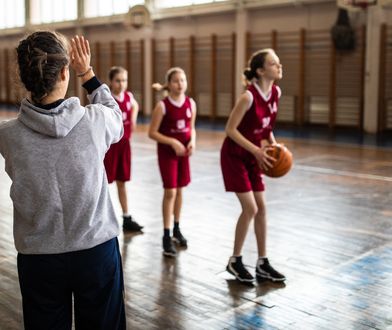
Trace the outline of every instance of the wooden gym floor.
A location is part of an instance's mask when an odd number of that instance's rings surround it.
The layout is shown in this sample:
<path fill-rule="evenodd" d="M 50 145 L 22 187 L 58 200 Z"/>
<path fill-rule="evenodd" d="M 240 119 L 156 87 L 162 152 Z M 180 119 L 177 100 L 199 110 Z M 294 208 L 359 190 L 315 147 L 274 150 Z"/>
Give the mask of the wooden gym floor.
<path fill-rule="evenodd" d="M 189 239 L 189 249 L 180 251 L 176 260 L 162 257 L 161 244 L 162 231 L 161 210 L 162 187 L 156 160 L 155 144 L 146 137 L 146 126 L 141 125 L 133 137 L 133 179 L 129 186 L 131 212 L 137 221 L 145 226 L 144 234 L 121 234 L 119 238 L 122 252 L 125 276 L 127 319 L 128 329 L 343 329 L 392 329 L 392 148 L 339 143 L 318 140 L 276 137 L 291 149 L 295 158 L 295 166 L 287 176 L 279 179 L 266 179 L 267 185 L 266 197 L 269 226 L 268 241 L 268 255 L 273 265 L 287 276 L 286 284 L 261 283 L 249 286 L 236 282 L 231 275 L 225 272 L 225 267 L 232 250 L 235 223 L 240 209 L 234 194 L 224 192 L 219 163 L 219 150 L 224 132 L 202 129 L 198 130 L 197 151 L 192 160 L 192 183 L 184 192 L 182 223 L 183 234 Z M 13 244 L 12 227 L 12 205 L 9 195 L 10 181 L 4 171 L 4 159 L 0 157 L 0 329 L 22 329 L 21 301 L 16 268 L 16 252 Z M 244 261 L 253 273 L 257 257 L 255 237 L 251 228 L 244 247 Z M 115 187 L 111 185 L 113 201 L 120 217 L 120 210 Z"/>

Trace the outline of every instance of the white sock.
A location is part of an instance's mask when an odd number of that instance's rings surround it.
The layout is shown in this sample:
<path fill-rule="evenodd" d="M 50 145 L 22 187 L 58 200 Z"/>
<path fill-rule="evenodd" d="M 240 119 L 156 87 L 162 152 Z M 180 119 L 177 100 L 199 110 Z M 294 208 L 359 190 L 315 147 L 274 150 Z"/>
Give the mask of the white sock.
<path fill-rule="evenodd" d="M 265 264 L 264 263 L 266 259 L 267 261 L 267 257 L 265 256 L 260 256 L 257 261 L 257 266 Z"/>
<path fill-rule="evenodd" d="M 229 262 L 234 263 L 237 261 L 237 258 L 241 259 L 241 256 L 231 256 Z"/>

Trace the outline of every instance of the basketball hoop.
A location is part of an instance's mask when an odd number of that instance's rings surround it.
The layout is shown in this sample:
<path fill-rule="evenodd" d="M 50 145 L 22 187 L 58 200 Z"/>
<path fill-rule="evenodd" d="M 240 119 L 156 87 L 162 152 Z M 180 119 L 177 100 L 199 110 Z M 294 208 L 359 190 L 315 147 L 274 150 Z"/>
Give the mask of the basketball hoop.
<path fill-rule="evenodd" d="M 142 27 L 151 25 L 151 20 L 150 13 L 147 7 L 143 5 L 136 5 L 132 7 L 131 7 L 125 17 L 125 25 L 130 26 L 131 26 L 136 29 L 138 29 Z"/>
<path fill-rule="evenodd" d="M 377 0 L 344 0 L 344 4 L 347 6 L 348 6 L 365 10 L 370 6 L 376 5 L 377 4 Z"/>

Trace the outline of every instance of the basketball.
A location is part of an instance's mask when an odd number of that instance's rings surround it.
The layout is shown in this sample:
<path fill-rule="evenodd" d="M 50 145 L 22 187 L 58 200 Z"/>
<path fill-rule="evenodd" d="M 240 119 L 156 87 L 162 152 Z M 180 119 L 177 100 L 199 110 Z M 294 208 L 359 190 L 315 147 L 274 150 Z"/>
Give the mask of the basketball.
<path fill-rule="evenodd" d="M 270 147 L 274 148 L 266 152 L 271 156 L 277 160 L 273 163 L 273 167 L 269 168 L 268 170 L 264 170 L 264 174 L 270 177 L 276 178 L 281 177 L 288 173 L 291 168 L 293 160 L 292 154 L 287 147 L 282 144 L 277 144 Z"/>

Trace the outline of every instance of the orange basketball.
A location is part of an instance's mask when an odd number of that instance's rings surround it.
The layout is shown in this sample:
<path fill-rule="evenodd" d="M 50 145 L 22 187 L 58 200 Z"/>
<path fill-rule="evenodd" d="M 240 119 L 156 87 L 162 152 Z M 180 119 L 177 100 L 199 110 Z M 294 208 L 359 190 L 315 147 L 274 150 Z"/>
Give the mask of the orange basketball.
<path fill-rule="evenodd" d="M 283 176 L 288 173 L 291 168 L 293 160 L 292 154 L 287 147 L 282 144 L 272 145 L 273 149 L 268 151 L 268 154 L 276 159 L 276 162 L 273 163 L 273 167 L 268 169 L 269 170 L 264 170 L 264 174 L 270 177 L 274 177 L 275 178 Z"/>

